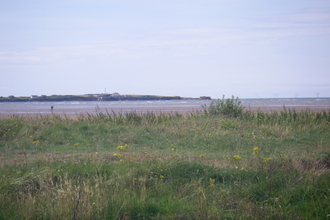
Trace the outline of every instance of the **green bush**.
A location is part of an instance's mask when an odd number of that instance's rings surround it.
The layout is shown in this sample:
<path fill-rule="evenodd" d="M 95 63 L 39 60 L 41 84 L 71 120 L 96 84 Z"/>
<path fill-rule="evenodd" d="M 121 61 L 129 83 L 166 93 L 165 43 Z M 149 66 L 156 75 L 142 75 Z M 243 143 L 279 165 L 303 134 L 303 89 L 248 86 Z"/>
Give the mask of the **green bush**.
<path fill-rule="evenodd" d="M 238 97 L 235 98 L 233 95 L 231 99 L 225 99 L 225 98 L 224 94 L 222 99 L 213 100 L 210 104 L 209 106 L 203 105 L 202 107 L 205 114 L 210 115 L 222 115 L 230 117 L 239 117 L 243 115 L 244 106 L 241 106 L 241 101 L 238 100 Z"/>

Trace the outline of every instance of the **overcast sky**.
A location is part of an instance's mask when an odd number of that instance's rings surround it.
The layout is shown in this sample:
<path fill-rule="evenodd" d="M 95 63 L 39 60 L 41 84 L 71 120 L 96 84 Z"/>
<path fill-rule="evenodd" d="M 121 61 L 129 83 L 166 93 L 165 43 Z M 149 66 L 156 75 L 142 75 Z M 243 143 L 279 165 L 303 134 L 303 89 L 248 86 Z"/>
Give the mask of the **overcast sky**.
<path fill-rule="evenodd" d="M 18 96 L 64 94 L 110 93 L 117 92 L 121 94 L 174 95 L 189 97 L 210 96 L 214 98 L 233 95 L 241 98 L 258 97 L 330 97 L 330 0 L 165 0 L 39 0 L 0 0 L 0 96 L 14 95 Z"/>

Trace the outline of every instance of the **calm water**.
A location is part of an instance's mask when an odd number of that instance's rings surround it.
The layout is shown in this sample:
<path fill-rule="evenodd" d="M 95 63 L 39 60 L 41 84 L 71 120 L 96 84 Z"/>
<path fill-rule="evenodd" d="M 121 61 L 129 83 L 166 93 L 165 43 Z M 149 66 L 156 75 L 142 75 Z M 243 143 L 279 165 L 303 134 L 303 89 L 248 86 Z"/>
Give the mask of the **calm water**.
<path fill-rule="evenodd" d="M 200 110 L 203 104 L 209 105 L 211 101 L 209 100 L 175 100 L 171 101 L 107 101 L 99 102 L 95 101 L 83 102 L 7 102 L 0 102 L 0 114 L 51 114 L 51 106 L 54 106 L 53 113 L 62 114 L 64 113 L 68 115 L 102 112 L 104 113 L 109 112 L 132 112 L 132 111 L 140 113 L 151 112 L 186 112 Z M 330 98 L 322 99 L 253 99 L 242 99 L 242 105 L 247 109 L 253 110 L 274 111 L 283 109 L 283 106 L 290 108 L 294 108 L 298 110 L 304 109 L 317 110 L 330 110 Z"/>

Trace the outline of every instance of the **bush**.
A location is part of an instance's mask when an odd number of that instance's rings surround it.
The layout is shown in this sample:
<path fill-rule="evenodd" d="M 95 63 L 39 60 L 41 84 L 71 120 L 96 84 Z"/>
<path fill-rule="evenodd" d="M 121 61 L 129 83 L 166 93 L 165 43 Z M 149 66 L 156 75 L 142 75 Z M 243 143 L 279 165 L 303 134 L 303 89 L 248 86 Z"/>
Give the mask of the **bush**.
<path fill-rule="evenodd" d="M 235 98 L 233 95 L 231 99 L 225 99 L 225 98 L 224 94 L 222 99 L 213 100 L 210 104 L 209 106 L 203 105 L 202 107 L 205 114 L 210 115 L 222 115 L 230 117 L 241 117 L 243 113 L 244 108 L 245 107 L 241 106 L 241 101 L 238 100 L 238 97 Z"/>

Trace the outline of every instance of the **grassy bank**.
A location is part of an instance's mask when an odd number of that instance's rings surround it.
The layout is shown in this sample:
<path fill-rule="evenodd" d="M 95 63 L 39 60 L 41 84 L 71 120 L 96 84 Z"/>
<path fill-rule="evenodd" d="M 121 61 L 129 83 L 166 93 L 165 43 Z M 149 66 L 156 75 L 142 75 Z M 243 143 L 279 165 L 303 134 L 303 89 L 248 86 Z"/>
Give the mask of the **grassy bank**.
<path fill-rule="evenodd" d="M 224 114 L 219 110 L 224 108 L 214 105 L 212 109 L 206 106 L 204 111 L 187 114 L 137 114 L 133 113 L 88 115 L 71 118 L 53 116 L 49 117 L 13 117 L 0 119 L 0 167 L 0 219 L 195 219 L 330 219 L 330 112 L 297 112 L 290 110 L 270 113 L 254 112 L 241 112 L 234 109 L 228 110 L 231 114 Z"/>

